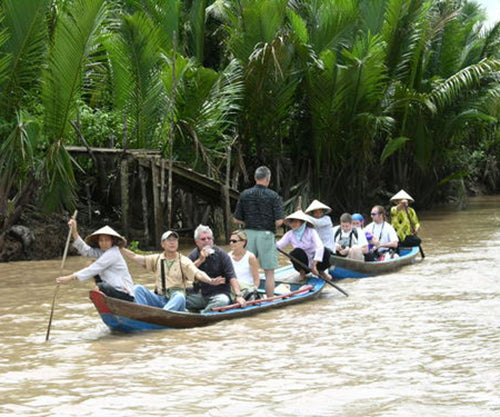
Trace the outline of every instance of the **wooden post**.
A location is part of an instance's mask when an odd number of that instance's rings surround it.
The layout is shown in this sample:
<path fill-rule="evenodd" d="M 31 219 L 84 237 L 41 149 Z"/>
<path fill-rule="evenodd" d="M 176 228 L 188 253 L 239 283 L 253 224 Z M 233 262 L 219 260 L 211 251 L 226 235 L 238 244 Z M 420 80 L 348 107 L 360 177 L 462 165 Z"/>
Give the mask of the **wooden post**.
<path fill-rule="evenodd" d="M 124 235 L 128 237 L 129 231 L 129 188 L 128 165 L 128 160 L 126 157 L 121 160 L 120 174 L 121 192 L 122 228 Z"/>
<path fill-rule="evenodd" d="M 160 185 L 161 189 L 160 194 L 160 201 L 162 205 L 165 203 L 165 160 L 162 156 L 161 158 L 160 177 Z"/>
<path fill-rule="evenodd" d="M 155 242 L 159 242 L 160 240 L 163 228 L 163 213 L 162 206 L 160 202 L 160 192 L 159 187 L 160 187 L 158 175 L 158 169 L 156 163 L 157 162 L 155 157 L 151 157 L 151 175 L 152 179 L 153 199 L 154 224 L 155 226 Z"/>
<path fill-rule="evenodd" d="M 222 193 L 224 201 L 223 200 L 224 214 L 224 222 L 225 236 L 226 244 L 228 244 L 230 239 L 231 231 L 231 212 L 229 192 L 230 180 L 230 175 L 231 153 L 231 146 L 228 144 L 226 152 L 226 175 L 225 182 L 222 189 L 223 193 Z"/>
<path fill-rule="evenodd" d="M 144 237 L 147 245 L 151 244 L 150 243 L 149 220 L 148 208 L 147 195 L 147 187 L 146 189 L 147 176 L 145 170 L 139 162 L 139 176 L 141 184 L 142 206 L 143 215 Z"/>

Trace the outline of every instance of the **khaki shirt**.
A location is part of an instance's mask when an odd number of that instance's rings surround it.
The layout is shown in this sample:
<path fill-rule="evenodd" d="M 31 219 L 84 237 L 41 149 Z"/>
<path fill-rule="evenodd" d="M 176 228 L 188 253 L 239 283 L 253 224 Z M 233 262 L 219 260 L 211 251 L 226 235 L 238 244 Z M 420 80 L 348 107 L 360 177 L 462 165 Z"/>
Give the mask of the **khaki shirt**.
<path fill-rule="evenodd" d="M 169 269 L 168 265 L 168 261 L 165 261 L 164 269 L 165 271 L 165 283 L 166 289 L 173 288 L 191 288 L 196 275 L 199 271 L 199 270 L 190 259 L 182 255 L 178 255 Z M 156 287 L 160 292 L 162 287 L 161 272 L 161 261 L 165 259 L 164 253 L 157 255 L 149 255 L 145 256 L 145 266 L 146 270 L 153 272 L 156 280 Z M 179 258 L 182 265 L 182 274 L 180 266 Z"/>

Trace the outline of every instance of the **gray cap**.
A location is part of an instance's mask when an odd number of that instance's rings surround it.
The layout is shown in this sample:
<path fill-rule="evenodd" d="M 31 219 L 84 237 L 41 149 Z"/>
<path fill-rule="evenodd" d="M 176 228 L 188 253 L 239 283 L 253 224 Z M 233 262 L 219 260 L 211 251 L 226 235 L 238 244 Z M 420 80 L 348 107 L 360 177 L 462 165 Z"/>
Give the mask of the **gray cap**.
<path fill-rule="evenodd" d="M 167 239 L 172 235 L 175 236 L 176 239 L 179 239 L 179 235 L 174 231 L 167 231 L 162 235 L 161 240 L 162 242 Z"/>

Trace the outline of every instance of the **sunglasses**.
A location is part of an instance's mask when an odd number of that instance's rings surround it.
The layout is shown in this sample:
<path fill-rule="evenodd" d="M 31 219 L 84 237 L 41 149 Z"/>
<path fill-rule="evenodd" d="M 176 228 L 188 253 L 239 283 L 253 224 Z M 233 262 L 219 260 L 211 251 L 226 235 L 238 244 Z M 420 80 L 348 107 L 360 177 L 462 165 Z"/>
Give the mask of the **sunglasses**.
<path fill-rule="evenodd" d="M 230 241 L 229 239 L 229 243 L 236 243 L 241 241 L 243 240 L 237 240 L 231 239 Z"/>
<path fill-rule="evenodd" d="M 372 216 L 375 216 L 381 214 L 377 212 L 373 212 L 369 214 Z"/>

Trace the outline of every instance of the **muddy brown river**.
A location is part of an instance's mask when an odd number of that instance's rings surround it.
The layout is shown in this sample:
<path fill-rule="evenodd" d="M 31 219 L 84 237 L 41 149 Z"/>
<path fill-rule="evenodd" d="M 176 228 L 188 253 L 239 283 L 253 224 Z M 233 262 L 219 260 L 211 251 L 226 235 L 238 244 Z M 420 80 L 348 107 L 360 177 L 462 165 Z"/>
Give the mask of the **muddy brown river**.
<path fill-rule="evenodd" d="M 398 272 L 379 277 L 338 282 L 351 296 L 346 297 L 330 287 L 315 301 L 198 329 L 154 331 L 135 334 L 116 334 L 109 331 L 88 299 L 91 282 L 62 286 L 57 298 L 50 340 L 45 342 L 50 307 L 61 260 L 0 263 L 0 416 L 134 416 L 261 416 L 272 417 L 325 416 L 360 417 L 423 416 L 500 417 L 500 196 L 473 198 L 467 210 L 440 209 L 420 213 L 426 258 Z M 137 266 L 130 266 L 136 284 L 150 284 L 152 278 Z M 84 266 L 87 260 L 79 257 L 69 257 L 64 272 L 71 272 Z"/>

